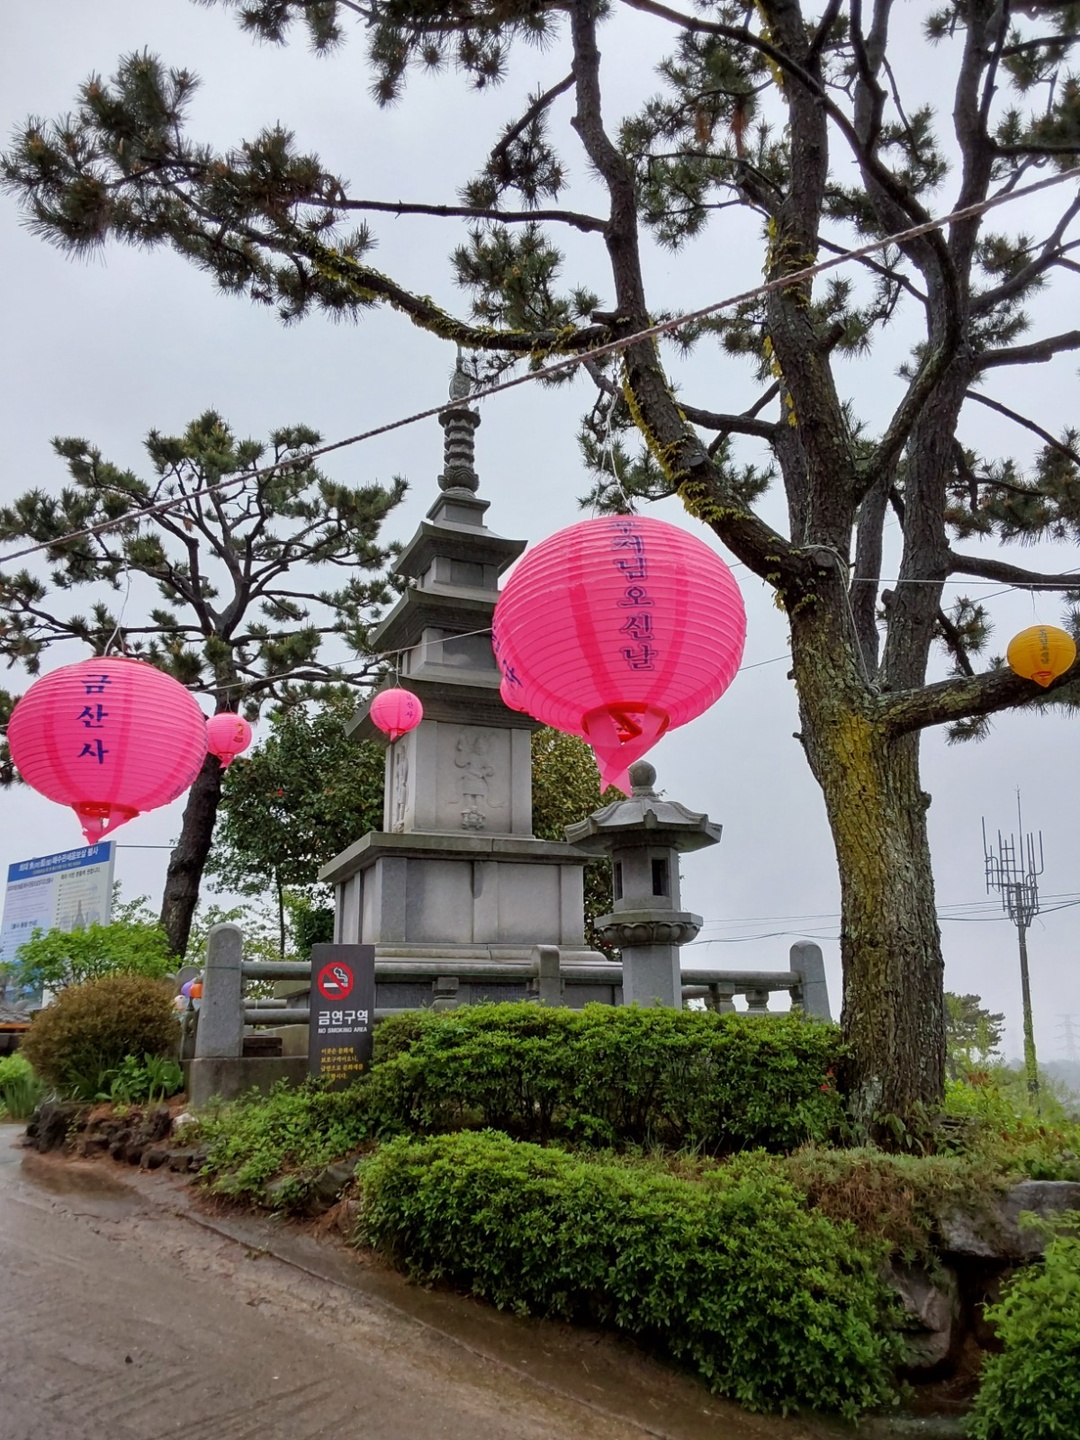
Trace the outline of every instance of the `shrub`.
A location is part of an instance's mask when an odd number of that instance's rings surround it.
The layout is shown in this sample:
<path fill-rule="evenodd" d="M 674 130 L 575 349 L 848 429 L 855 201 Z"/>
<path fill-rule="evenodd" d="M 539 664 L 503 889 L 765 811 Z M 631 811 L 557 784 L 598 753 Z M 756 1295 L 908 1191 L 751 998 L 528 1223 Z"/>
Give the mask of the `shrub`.
<path fill-rule="evenodd" d="M 697 1148 L 714 1154 L 755 1147 L 784 1151 L 810 1140 L 823 1140 L 842 1123 L 841 1104 L 830 1079 L 841 1050 L 836 1028 L 790 1015 L 763 1017 L 591 1005 L 580 1011 L 521 1003 L 470 1007 L 438 1014 L 410 1015 L 386 1022 L 376 1033 L 378 1050 L 370 1088 L 372 1112 L 382 1117 L 388 1130 L 437 1131 L 486 1126 L 529 1140 L 561 1139 L 598 1147 L 651 1146 Z"/>
<path fill-rule="evenodd" d="M 953 1145 L 964 1153 L 981 1156 L 994 1162 L 1003 1172 L 1032 1179 L 1080 1181 L 1080 1124 L 1070 1119 L 1064 1107 L 1049 1089 L 1042 1090 L 1039 1109 L 1035 1109 L 1022 1075 L 998 1066 L 962 1081 L 947 1082 L 945 1111 L 952 1123 L 961 1127 Z"/>
<path fill-rule="evenodd" d="M 19 1051 L 0 1059 L 0 1118 L 8 1118 L 14 1121 L 28 1120 L 43 1096 L 44 1086 L 25 1057 Z"/>
<path fill-rule="evenodd" d="M 55 992 L 111 974 L 132 974 L 160 980 L 176 965 L 163 930 L 155 923 L 139 921 L 119 921 L 106 926 L 93 924 L 82 930 L 68 932 L 56 929 L 37 933 L 17 951 L 15 970 L 18 984 L 38 995 L 46 988 Z"/>
<path fill-rule="evenodd" d="M 175 1049 L 179 1029 L 167 984 L 138 975 L 116 974 L 66 989 L 47 1007 L 36 1015 L 21 1047 L 37 1073 L 60 1093 L 82 1099 L 92 1099 L 110 1087 L 111 1080 L 127 1056 L 165 1056 Z"/>
<path fill-rule="evenodd" d="M 1076 1440 L 1080 1417 L 1080 1238 L 1059 1234 L 1049 1242 L 1043 1263 L 1017 1272 L 999 1304 L 988 1308 L 985 1317 L 996 1325 L 1003 1351 L 986 1359 L 969 1433 L 978 1440 Z M 1065 1217 L 1075 1227 L 1080 1225 L 1080 1211 Z"/>
<path fill-rule="evenodd" d="M 358 1149 L 367 1137 L 369 1128 L 361 1096 L 356 1088 L 337 1092 L 320 1089 L 313 1081 L 293 1089 L 283 1080 L 266 1096 L 255 1092 L 204 1117 L 200 1124 L 201 1140 L 208 1145 L 208 1157 L 203 1173 L 216 1193 L 267 1203 L 266 1181 L 282 1175 L 284 1183 L 275 1187 L 271 1201 L 273 1208 L 290 1208 L 305 1203 L 313 1178 L 327 1165 Z"/>
<path fill-rule="evenodd" d="M 849 1230 L 807 1210 L 801 1195 L 765 1167 L 731 1176 L 718 1169 L 707 1184 L 679 1179 L 656 1164 L 605 1162 L 521 1143 L 491 1132 L 389 1142 L 360 1166 L 363 1201 L 358 1239 L 383 1248 L 417 1278 L 445 1281 L 516 1311 L 610 1325 L 695 1368 L 712 1388 L 751 1408 L 788 1410 L 804 1405 L 852 1416 L 888 1396 L 895 1343 L 874 1249 L 858 1245 Z"/>

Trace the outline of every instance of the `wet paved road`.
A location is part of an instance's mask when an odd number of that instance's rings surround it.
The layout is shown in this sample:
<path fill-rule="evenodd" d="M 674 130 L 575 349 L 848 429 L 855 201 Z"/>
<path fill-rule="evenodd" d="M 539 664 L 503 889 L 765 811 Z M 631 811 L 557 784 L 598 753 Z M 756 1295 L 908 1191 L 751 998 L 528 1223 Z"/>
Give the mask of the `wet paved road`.
<path fill-rule="evenodd" d="M 701 1388 L 601 1339 L 498 1315 L 457 1297 L 431 1295 L 383 1272 L 368 1272 L 337 1248 L 277 1230 L 266 1222 L 204 1216 L 193 1210 L 189 1194 L 163 1178 L 75 1167 L 14 1148 L 15 1129 L 0 1126 L 0 1440 L 325 1440 L 641 1440 L 645 1435 L 683 1440 L 810 1440 L 816 1429 L 748 1417 L 713 1400 Z"/>

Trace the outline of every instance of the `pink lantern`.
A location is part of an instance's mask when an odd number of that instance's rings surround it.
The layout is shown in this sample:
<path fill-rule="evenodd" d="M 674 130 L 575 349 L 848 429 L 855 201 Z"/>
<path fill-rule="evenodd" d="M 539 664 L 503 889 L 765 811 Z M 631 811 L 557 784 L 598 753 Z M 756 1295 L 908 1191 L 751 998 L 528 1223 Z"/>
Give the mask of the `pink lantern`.
<path fill-rule="evenodd" d="M 222 769 L 227 768 L 236 756 L 246 750 L 251 743 L 252 731 L 250 724 L 242 717 L 234 713 L 222 712 L 211 717 L 206 723 L 208 751 L 219 758 Z"/>
<path fill-rule="evenodd" d="M 594 750 L 604 785 L 614 784 L 629 794 L 628 765 L 645 754 L 665 731 L 687 723 L 713 704 L 732 682 L 741 660 L 747 627 L 742 597 L 729 568 L 701 539 L 657 519 L 619 516 L 585 520 L 556 533 L 527 553 L 511 575 L 494 610 L 493 645 L 503 676 L 500 693 L 505 703 L 557 729 L 584 737 Z"/>
<path fill-rule="evenodd" d="M 73 807 L 90 844 L 142 812 L 168 804 L 190 786 L 201 768 L 206 752 L 206 726 L 202 712 L 191 694 L 174 679 L 145 662 L 110 656 L 62 667 L 37 680 L 15 706 L 7 729 L 11 755 L 24 780 L 49 799 Z"/>
<path fill-rule="evenodd" d="M 418 697 L 409 691 L 399 688 L 391 688 L 379 692 L 372 700 L 369 713 L 374 724 L 394 741 L 418 726 L 423 718 L 423 707 Z"/>

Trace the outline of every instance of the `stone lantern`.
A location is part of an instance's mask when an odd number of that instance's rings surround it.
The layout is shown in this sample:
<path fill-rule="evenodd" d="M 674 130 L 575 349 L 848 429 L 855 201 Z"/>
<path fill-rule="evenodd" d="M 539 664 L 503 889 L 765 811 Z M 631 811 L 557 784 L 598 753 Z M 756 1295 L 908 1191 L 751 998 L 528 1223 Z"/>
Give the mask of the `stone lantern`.
<path fill-rule="evenodd" d="M 566 829 L 567 839 L 578 849 L 593 855 L 610 855 L 612 864 L 614 912 L 594 920 L 595 929 L 604 942 L 618 947 L 623 955 L 623 1002 L 683 1008 L 679 947 L 697 936 L 703 919 L 680 908 L 679 855 L 720 842 L 721 827 L 678 803 L 659 797 L 655 791 L 656 769 L 646 761 L 639 761 L 628 769 L 633 790 L 629 798 L 616 801 Z"/>

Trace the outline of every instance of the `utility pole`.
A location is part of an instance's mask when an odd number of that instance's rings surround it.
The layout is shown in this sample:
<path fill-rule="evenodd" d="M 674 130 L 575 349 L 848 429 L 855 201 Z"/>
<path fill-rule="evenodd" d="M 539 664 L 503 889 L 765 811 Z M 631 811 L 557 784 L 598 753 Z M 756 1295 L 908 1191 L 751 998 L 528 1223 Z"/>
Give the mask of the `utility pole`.
<path fill-rule="evenodd" d="M 1076 1024 L 1074 1015 L 1064 1015 L 1059 1017 L 1059 1024 L 1057 1028 L 1061 1031 L 1064 1044 L 1066 1060 L 1074 1064 L 1080 1063 L 1080 1048 L 1078 1048 L 1078 1038 L 1076 1032 Z"/>
<path fill-rule="evenodd" d="M 1024 1056 L 1027 1086 L 1033 1101 L 1038 1109 L 1039 1086 L 1031 1004 L 1027 944 L 1027 930 L 1039 912 L 1038 879 L 1043 870 L 1043 847 L 1041 831 L 1038 835 L 1038 857 L 1036 861 L 1035 835 L 1023 833 L 1020 793 L 1018 789 L 1017 794 L 1018 833 L 1005 839 L 999 829 L 996 850 L 988 843 L 985 818 L 982 822 L 987 893 L 995 890 L 1001 895 L 1003 907 L 1017 929 L 1021 978 L 1023 1013 Z"/>

